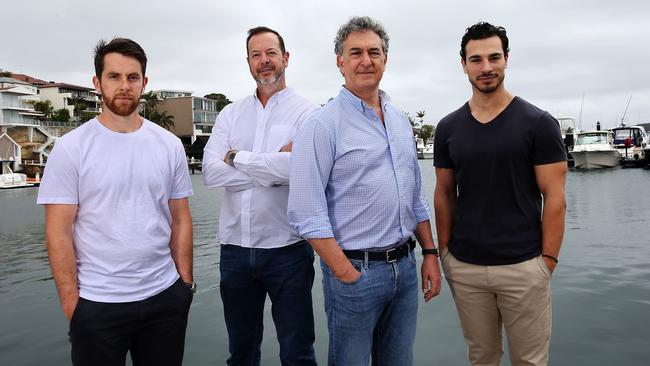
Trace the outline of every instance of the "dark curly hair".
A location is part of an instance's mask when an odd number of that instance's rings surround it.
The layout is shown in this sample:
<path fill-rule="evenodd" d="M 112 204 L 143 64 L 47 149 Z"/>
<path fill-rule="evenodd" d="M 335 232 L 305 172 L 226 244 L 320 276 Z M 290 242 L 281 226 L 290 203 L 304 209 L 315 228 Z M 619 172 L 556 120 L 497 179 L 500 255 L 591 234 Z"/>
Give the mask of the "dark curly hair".
<path fill-rule="evenodd" d="M 466 31 L 462 38 L 461 44 L 460 55 L 463 60 L 466 60 L 466 45 L 471 40 L 479 40 L 489 38 L 497 35 L 501 40 L 504 56 L 508 57 L 509 49 L 509 41 L 504 27 L 499 26 L 495 26 L 487 22 L 479 22 L 466 29 Z"/>

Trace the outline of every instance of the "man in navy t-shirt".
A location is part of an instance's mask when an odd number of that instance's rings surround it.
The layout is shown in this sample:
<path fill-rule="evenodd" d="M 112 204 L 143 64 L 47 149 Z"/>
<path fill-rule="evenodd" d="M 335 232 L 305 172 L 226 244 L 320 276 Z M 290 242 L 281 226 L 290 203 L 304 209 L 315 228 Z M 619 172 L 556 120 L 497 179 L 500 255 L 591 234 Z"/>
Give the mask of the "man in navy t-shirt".
<path fill-rule="evenodd" d="M 503 85 L 508 58 L 508 39 L 504 28 L 481 22 L 467 29 L 461 43 L 461 64 L 472 86 L 472 98 L 464 105 L 441 120 L 436 131 L 434 147 L 434 163 L 436 168 L 435 211 L 437 232 L 445 275 L 452 291 L 468 348 L 470 361 L 474 365 L 499 365 L 503 354 L 502 327 L 507 332 L 511 365 L 547 365 L 551 326 L 550 277 L 556 265 L 564 231 L 566 158 L 558 123 L 550 114 L 509 93 Z"/>

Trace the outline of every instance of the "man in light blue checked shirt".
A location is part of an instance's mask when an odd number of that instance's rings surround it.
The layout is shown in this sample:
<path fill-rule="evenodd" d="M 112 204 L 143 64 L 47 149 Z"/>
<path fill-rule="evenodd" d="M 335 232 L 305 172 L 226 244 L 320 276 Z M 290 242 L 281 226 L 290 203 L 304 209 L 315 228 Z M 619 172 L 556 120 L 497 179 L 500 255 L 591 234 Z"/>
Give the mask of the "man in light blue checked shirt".
<path fill-rule="evenodd" d="M 329 365 L 368 365 L 371 355 L 375 365 L 412 365 L 418 301 L 416 263 L 411 236 L 415 234 L 425 254 L 421 270 L 424 299 L 428 301 L 440 292 L 440 271 L 429 220 L 429 208 L 422 191 L 421 177 L 411 127 L 404 113 L 390 104 L 390 97 L 378 88 L 387 62 L 388 36 L 381 25 L 369 17 L 355 17 L 339 29 L 335 42 L 337 64 L 346 82 L 338 96 L 312 115 L 294 141 L 290 172 L 290 188 L 288 214 L 290 223 L 300 235 L 308 240 L 321 258 L 325 308 L 328 319 L 329 341 Z"/>

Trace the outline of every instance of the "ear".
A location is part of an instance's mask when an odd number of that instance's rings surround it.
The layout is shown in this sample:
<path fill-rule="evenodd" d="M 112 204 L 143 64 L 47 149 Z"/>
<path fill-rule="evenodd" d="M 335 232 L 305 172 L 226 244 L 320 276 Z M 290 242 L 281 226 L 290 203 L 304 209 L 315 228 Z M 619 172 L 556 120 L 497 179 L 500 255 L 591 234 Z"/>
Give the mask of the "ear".
<path fill-rule="evenodd" d="M 342 56 L 337 54 L 336 57 L 336 61 L 337 67 L 338 67 L 341 74 L 341 75 L 345 76 L 343 69 L 343 63 Z"/>
<path fill-rule="evenodd" d="M 283 63 L 285 68 L 288 67 L 289 60 L 290 54 L 287 50 L 283 56 Z"/>
<path fill-rule="evenodd" d="M 508 63 L 508 59 L 509 55 L 507 54 L 506 54 L 504 56 L 505 61 L 505 65 L 504 68 L 507 68 Z"/>
<path fill-rule="evenodd" d="M 144 76 L 143 79 L 142 92 L 144 92 L 144 90 L 148 82 L 148 77 Z"/>
<path fill-rule="evenodd" d="M 467 70 L 466 68 L 467 66 L 465 60 L 461 57 L 460 59 L 464 74 L 467 74 Z"/>
<path fill-rule="evenodd" d="M 99 92 L 101 95 L 101 83 L 99 79 L 97 76 L 93 76 L 92 81 L 95 88 L 97 92 Z"/>

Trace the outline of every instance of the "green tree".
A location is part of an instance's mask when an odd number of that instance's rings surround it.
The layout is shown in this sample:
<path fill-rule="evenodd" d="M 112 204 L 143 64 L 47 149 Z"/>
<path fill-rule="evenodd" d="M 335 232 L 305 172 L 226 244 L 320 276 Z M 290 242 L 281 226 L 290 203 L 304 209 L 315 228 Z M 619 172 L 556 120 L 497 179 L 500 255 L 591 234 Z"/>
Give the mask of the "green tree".
<path fill-rule="evenodd" d="M 422 111 L 418 111 L 416 114 L 416 117 L 419 118 L 419 123 L 421 126 L 424 125 L 424 121 L 423 119 L 425 115 L 425 111 L 423 110 Z"/>
<path fill-rule="evenodd" d="M 52 120 L 54 121 L 65 122 L 69 122 L 70 118 L 70 114 L 68 109 L 63 108 L 54 111 L 52 116 Z"/>
<path fill-rule="evenodd" d="M 148 92 L 141 95 L 141 102 L 143 102 L 141 105 L 140 115 L 148 119 L 154 121 L 150 118 L 153 111 L 155 111 L 157 107 L 162 101 L 158 96 L 158 95 L 153 93 L 153 91 Z"/>
<path fill-rule="evenodd" d="M 147 116 L 147 119 L 154 123 L 155 123 L 164 128 L 168 130 L 174 126 L 174 117 L 165 111 L 160 112 L 155 109 L 150 110 Z"/>
<path fill-rule="evenodd" d="M 434 126 L 427 124 L 423 124 L 420 131 L 420 136 L 425 142 L 431 137 L 433 137 L 435 130 Z"/>
<path fill-rule="evenodd" d="M 415 127 L 416 122 L 413 118 L 408 112 L 404 112 L 405 115 L 409 121 L 412 127 Z"/>
<path fill-rule="evenodd" d="M 217 111 L 221 111 L 225 106 L 231 103 L 232 103 L 224 94 L 218 93 L 211 93 L 204 96 L 204 98 L 205 98 L 217 101 Z"/>
<path fill-rule="evenodd" d="M 50 100 L 43 100 L 41 101 L 37 101 L 33 103 L 34 109 L 35 111 L 43 113 L 44 116 L 42 117 L 44 120 L 48 120 L 52 119 L 54 113 L 54 109 Z"/>

